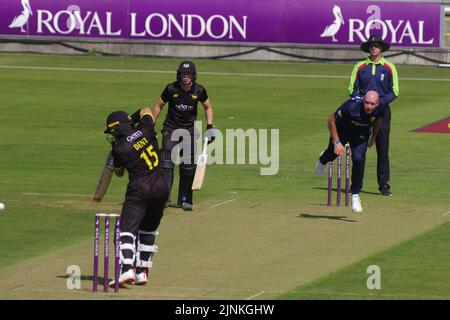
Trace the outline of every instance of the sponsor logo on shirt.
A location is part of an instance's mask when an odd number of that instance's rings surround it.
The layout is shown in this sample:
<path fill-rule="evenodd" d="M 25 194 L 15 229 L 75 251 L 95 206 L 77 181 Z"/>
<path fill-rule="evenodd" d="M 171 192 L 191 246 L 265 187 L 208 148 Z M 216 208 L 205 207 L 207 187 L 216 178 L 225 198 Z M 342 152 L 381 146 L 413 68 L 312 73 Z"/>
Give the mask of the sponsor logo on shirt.
<path fill-rule="evenodd" d="M 128 142 L 132 142 L 134 141 L 143 135 L 143 133 L 142 132 L 138 130 L 139 131 L 137 131 L 129 136 L 128 135 L 126 139 Z"/>
<path fill-rule="evenodd" d="M 352 120 L 351 122 L 354 126 L 361 127 L 367 127 L 368 125 L 368 124 L 356 122 L 357 121 Z"/>
<path fill-rule="evenodd" d="M 195 108 L 193 106 L 182 104 L 178 104 L 180 105 L 175 105 L 175 108 L 180 111 L 191 111 Z"/>

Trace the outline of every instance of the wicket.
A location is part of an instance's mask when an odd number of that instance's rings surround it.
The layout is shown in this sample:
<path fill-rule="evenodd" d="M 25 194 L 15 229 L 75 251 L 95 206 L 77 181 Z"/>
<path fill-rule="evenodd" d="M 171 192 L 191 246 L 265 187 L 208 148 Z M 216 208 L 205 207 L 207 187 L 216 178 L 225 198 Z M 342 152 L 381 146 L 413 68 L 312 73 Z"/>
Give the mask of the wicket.
<path fill-rule="evenodd" d="M 345 147 L 346 160 L 345 175 L 345 206 L 348 207 L 349 205 L 349 178 L 350 174 L 349 170 L 350 166 L 350 148 L 348 144 L 346 144 Z M 339 206 L 341 205 L 341 177 L 342 157 L 338 155 L 337 160 L 337 185 L 336 183 L 337 192 L 336 205 Z M 327 205 L 330 206 L 332 205 L 332 188 L 333 170 L 333 166 L 332 162 L 328 162 L 328 192 Z"/>
<path fill-rule="evenodd" d="M 119 292 L 120 260 L 120 215 L 116 214 L 111 214 L 99 213 L 95 215 L 95 226 L 94 249 L 94 255 L 93 286 L 92 291 L 97 292 L 98 280 L 99 253 L 100 231 L 100 219 L 104 217 L 105 226 L 104 249 L 104 282 L 103 284 L 104 292 L 108 292 L 109 284 L 109 258 L 110 218 L 115 218 L 114 240 L 115 246 L 115 257 L 114 292 Z"/>

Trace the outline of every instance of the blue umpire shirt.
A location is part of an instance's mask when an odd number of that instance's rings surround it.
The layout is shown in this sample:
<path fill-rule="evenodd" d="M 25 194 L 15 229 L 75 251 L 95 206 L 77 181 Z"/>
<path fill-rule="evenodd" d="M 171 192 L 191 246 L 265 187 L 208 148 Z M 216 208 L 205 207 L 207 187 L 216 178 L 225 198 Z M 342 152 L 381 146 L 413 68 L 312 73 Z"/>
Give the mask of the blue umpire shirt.
<path fill-rule="evenodd" d="M 379 62 L 375 63 L 368 58 L 356 64 L 351 75 L 351 77 L 348 92 L 351 97 L 360 96 L 364 96 L 365 93 L 371 90 L 378 92 L 381 105 L 386 106 L 395 99 L 396 99 L 399 94 L 398 74 L 395 65 L 382 57 Z"/>

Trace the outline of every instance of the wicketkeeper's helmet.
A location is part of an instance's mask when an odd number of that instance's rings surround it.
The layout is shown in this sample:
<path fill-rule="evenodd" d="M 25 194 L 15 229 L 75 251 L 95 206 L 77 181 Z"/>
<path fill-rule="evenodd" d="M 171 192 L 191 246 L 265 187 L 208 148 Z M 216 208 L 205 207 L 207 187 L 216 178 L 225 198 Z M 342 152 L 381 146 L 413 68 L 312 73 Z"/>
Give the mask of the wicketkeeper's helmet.
<path fill-rule="evenodd" d="M 177 81 L 181 81 L 181 74 L 184 73 L 191 73 L 193 77 L 191 81 L 195 82 L 197 77 L 196 68 L 194 63 L 190 61 L 184 61 L 182 62 L 181 62 L 177 70 Z"/>

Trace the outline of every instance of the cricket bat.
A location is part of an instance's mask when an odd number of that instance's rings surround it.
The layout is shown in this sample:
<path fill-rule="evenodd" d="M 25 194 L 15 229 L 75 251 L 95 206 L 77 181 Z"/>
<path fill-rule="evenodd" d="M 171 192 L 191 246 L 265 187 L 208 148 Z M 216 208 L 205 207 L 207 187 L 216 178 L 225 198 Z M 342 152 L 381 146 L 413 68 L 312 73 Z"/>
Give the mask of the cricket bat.
<path fill-rule="evenodd" d="M 111 150 L 108 155 L 100 176 L 94 191 L 92 195 L 91 196 L 91 200 L 98 202 L 101 202 L 109 186 L 113 173 L 113 158 Z"/>
<path fill-rule="evenodd" d="M 204 181 L 206 168 L 207 160 L 207 153 L 208 137 L 205 137 L 202 153 L 199 155 L 193 183 L 192 185 L 192 189 L 193 191 L 200 190 L 202 186 Z"/>

